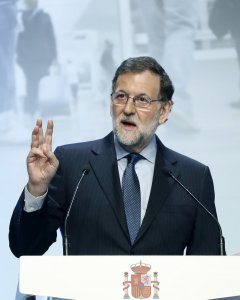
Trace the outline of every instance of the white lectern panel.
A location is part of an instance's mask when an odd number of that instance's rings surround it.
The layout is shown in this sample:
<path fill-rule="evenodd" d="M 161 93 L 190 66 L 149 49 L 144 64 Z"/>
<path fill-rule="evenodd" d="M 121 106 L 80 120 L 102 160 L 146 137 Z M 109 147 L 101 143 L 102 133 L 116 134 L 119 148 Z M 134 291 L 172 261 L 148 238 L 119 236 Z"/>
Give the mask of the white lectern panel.
<path fill-rule="evenodd" d="M 203 300 L 240 295 L 240 257 L 236 256 L 223 257 L 211 256 L 93 256 L 44 256 L 38 257 L 31 256 L 29 257 L 21 257 L 20 262 L 20 291 L 27 294 L 44 295 L 69 299 L 82 299 L 86 300 L 101 299 L 107 300 L 136 299 L 187 300 Z"/>

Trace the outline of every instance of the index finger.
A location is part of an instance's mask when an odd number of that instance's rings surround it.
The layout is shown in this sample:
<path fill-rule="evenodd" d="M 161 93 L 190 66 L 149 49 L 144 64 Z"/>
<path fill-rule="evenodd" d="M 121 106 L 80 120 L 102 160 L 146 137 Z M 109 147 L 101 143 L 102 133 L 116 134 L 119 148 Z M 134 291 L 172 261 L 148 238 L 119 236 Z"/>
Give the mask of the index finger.
<path fill-rule="evenodd" d="M 52 143 L 53 127 L 54 127 L 53 120 L 48 120 L 47 126 L 45 134 L 45 143 L 48 148 L 49 146 L 50 151 L 52 148 Z"/>
<path fill-rule="evenodd" d="M 42 127 L 42 122 L 41 118 L 38 118 L 36 122 L 36 126 L 34 128 L 32 132 L 31 147 L 31 148 L 38 147 L 39 147 L 39 138 L 40 130 Z"/>

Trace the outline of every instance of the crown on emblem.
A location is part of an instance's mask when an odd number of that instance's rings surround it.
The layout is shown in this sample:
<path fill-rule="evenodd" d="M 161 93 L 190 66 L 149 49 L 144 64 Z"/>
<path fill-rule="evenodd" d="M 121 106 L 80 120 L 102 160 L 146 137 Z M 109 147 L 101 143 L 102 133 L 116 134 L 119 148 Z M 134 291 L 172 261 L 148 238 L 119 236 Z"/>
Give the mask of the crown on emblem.
<path fill-rule="evenodd" d="M 136 274 L 145 274 L 151 269 L 151 265 L 143 263 L 140 260 L 140 263 L 131 265 L 130 267 L 132 271 Z"/>

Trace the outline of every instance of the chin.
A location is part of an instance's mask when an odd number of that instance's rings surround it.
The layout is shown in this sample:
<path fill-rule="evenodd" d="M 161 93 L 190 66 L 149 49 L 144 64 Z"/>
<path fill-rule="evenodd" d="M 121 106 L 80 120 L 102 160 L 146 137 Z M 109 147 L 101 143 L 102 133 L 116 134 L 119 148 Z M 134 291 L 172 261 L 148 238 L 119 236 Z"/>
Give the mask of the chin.
<path fill-rule="evenodd" d="M 130 132 L 119 132 L 117 129 L 115 132 L 117 138 L 119 142 L 120 143 L 125 146 L 134 146 L 138 145 L 140 141 L 140 137 L 135 134 L 131 134 Z"/>

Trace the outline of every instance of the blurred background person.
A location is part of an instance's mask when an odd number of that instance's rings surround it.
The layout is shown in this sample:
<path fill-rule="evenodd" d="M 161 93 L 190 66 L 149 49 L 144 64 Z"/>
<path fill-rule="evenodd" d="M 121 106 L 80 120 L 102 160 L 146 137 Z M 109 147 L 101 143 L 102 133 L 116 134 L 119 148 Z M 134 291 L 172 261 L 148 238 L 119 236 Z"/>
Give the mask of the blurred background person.
<path fill-rule="evenodd" d="M 48 74 L 50 66 L 57 60 L 57 56 L 56 41 L 52 22 L 49 14 L 38 8 L 38 0 L 24 0 L 25 9 L 22 12 L 22 21 L 23 29 L 19 34 L 17 44 L 17 62 L 22 69 L 25 77 L 26 87 L 26 96 L 23 105 L 23 112 L 32 117 L 39 112 L 39 84 L 41 79 Z"/>
<path fill-rule="evenodd" d="M 0 0 L 0 134 L 6 134 L 12 128 L 14 119 L 14 114 L 16 107 L 15 86 L 14 63 L 14 58 L 16 42 L 16 30 L 17 24 L 16 11 L 16 0 Z"/>
<path fill-rule="evenodd" d="M 237 54 L 238 63 L 239 71 L 239 89 L 238 91 L 239 95 L 237 100 L 231 103 L 231 106 L 234 108 L 240 109 L 240 1 L 238 0 L 230 0 L 232 7 L 231 11 L 232 13 L 230 19 L 231 20 L 230 27 L 230 31 L 232 38 L 234 42 L 235 47 Z"/>
<path fill-rule="evenodd" d="M 173 81 L 176 92 L 174 99 L 174 110 L 171 121 L 174 127 L 194 131 L 197 129 L 193 122 L 193 108 L 191 96 L 189 90 L 190 82 L 192 74 L 194 62 L 194 43 L 195 35 L 198 23 L 198 1 L 186 0 L 143 0 L 137 2 L 139 9 L 145 32 L 147 33 L 148 39 L 149 54 L 156 58 L 168 72 Z"/>
<path fill-rule="evenodd" d="M 109 82 L 112 78 L 115 70 L 116 68 L 116 64 L 114 58 L 113 52 L 114 50 L 114 46 L 112 42 L 110 40 L 106 39 L 104 42 L 104 46 L 100 57 L 101 75 L 100 85 L 100 89 L 102 94 L 103 99 L 102 100 L 103 105 L 108 106 L 108 96 L 110 92 L 109 86 Z"/>
<path fill-rule="evenodd" d="M 209 26 L 213 33 L 219 40 L 224 38 L 226 35 L 230 33 L 237 55 L 239 72 L 239 76 L 238 80 L 239 84 L 238 95 L 239 93 L 238 99 L 230 103 L 233 108 L 240 109 L 240 29 L 239 31 L 240 25 L 240 0 L 215 0 L 213 4 L 211 12 L 209 18 Z"/>

